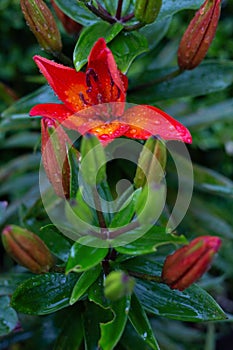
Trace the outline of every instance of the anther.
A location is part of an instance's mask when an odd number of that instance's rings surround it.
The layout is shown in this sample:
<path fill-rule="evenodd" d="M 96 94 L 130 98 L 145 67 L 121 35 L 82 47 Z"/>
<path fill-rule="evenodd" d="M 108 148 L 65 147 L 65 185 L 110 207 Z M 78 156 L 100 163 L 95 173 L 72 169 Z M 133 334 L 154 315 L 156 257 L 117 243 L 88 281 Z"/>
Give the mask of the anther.
<path fill-rule="evenodd" d="M 82 92 L 81 93 L 80 91 L 79 96 L 84 105 L 90 105 L 90 103 L 86 101 L 86 100 Z"/>
<path fill-rule="evenodd" d="M 88 87 L 92 87 L 91 81 L 91 77 L 93 78 L 96 83 L 98 80 L 98 76 L 93 68 L 89 68 L 86 72 L 86 83 Z"/>

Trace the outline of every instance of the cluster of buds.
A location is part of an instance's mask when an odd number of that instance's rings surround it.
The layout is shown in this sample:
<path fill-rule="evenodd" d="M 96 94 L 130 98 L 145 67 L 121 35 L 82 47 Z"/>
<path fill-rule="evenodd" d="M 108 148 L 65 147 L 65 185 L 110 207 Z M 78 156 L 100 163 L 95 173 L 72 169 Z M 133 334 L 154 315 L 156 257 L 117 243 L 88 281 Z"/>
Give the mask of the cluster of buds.
<path fill-rule="evenodd" d="M 217 27 L 220 15 L 221 5 L 221 0 L 206 0 L 204 3 L 196 13 L 194 17 L 190 23 L 181 40 L 178 50 L 178 64 L 181 70 L 190 70 L 194 68 L 199 65 L 205 56 L 214 37 Z"/>
<path fill-rule="evenodd" d="M 202 276 L 206 272 L 210 265 L 216 252 L 219 250 L 221 244 L 221 240 L 219 237 L 211 236 L 203 236 L 195 239 L 188 244 L 174 252 L 173 254 L 168 256 L 165 261 L 162 272 L 162 281 L 168 285 L 172 289 L 177 289 L 181 291 L 187 288 Z"/>
<path fill-rule="evenodd" d="M 32 272 L 38 274 L 45 273 L 49 271 L 53 267 L 55 263 L 54 259 L 45 243 L 36 235 L 32 232 L 15 225 L 10 225 L 5 227 L 2 233 L 2 239 L 3 245 L 7 253 L 19 264 L 27 268 Z"/>

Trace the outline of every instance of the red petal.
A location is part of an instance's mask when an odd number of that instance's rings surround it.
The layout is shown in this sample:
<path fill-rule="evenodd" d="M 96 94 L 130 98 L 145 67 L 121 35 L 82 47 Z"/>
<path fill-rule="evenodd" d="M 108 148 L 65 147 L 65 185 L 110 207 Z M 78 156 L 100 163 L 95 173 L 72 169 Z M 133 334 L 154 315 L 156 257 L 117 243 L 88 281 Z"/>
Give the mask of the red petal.
<path fill-rule="evenodd" d="M 124 135 L 128 128 L 128 125 L 124 124 L 121 123 L 117 121 L 114 121 L 110 123 L 101 124 L 94 128 L 89 130 L 90 133 L 92 133 L 98 137 L 100 141 L 106 144 L 114 139 L 123 135 Z"/>
<path fill-rule="evenodd" d="M 86 91 L 88 88 L 86 82 L 85 73 L 81 72 L 78 72 L 74 69 L 56 63 L 40 56 L 34 56 L 34 60 L 39 68 L 41 72 L 45 77 L 52 88 L 62 102 L 70 109 L 74 112 L 82 109 L 86 107 L 83 99 L 91 104 L 93 103 L 88 96 Z M 83 98 L 80 97 L 80 93 L 82 94 Z"/>
<path fill-rule="evenodd" d="M 142 139 L 146 139 L 152 135 L 158 136 L 165 140 L 177 140 L 182 141 L 188 143 L 192 143 L 192 138 L 187 128 L 177 121 L 161 110 L 155 107 L 144 105 L 139 105 L 128 109 L 120 119 L 121 121 L 127 123 L 129 126 L 129 130 L 123 135 L 131 138 Z"/>
<path fill-rule="evenodd" d="M 61 123 L 71 115 L 73 115 L 73 112 L 71 111 L 62 104 L 55 104 L 49 103 L 47 104 L 40 104 L 35 106 L 30 110 L 29 115 L 32 116 L 40 116 L 45 117 L 56 120 L 60 123 Z"/>
<path fill-rule="evenodd" d="M 106 45 L 104 38 L 100 38 L 95 44 L 92 49 L 88 59 L 88 69 L 93 69 L 97 76 L 96 86 L 98 89 L 100 94 L 102 95 L 103 103 L 110 102 L 125 102 L 125 92 L 127 88 L 127 77 L 122 74 L 117 68 L 116 62 L 110 49 Z"/>

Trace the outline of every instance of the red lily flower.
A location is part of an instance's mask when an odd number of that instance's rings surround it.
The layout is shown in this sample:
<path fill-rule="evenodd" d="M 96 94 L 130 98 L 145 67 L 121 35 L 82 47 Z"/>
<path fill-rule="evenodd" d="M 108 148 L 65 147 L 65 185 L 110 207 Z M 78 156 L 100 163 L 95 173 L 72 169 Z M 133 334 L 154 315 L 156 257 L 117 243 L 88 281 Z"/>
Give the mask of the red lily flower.
<path fill-rule="evenodd" d="M 189 143 L 192 141 L 190 133 L 184 126 L 162 111 L 155 107 L 144 105 L 135 106 L 125 111 L 125 102 L 128 83 L 127 77 L 118 70 L 112 52 L 107 47 L 104 39 L 100 38 L 93 47 L 88 59 L 88 64 L 86 72 L 78 72 L 74 69 L 58 64 L 39 56 L 33 57 L 36 63 L 52 88 L 63 104 L 42 104 L 34 106 L 30 112 L 30 116 L 43 116 L 57 121 L 68 128 L 76 130 L 82 134 L 89 132 L 94 134 L 103 142 L 108 142 L 117 137 L 124 136 L 137 139 L 146 139 L 152 135 L 157 135 L 166 140 L 177 140 Z"/>

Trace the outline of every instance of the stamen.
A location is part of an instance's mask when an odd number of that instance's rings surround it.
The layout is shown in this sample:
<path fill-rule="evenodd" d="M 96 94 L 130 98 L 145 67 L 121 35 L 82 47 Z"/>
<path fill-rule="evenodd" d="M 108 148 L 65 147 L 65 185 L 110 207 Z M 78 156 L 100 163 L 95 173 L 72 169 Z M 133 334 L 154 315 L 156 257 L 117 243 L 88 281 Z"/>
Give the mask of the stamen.
<path fill-rule="evenodd" d="M 98 76 L 93 68 L 89 68 L 86 72 L 86 82 L 87 86 L 91 88 L 92 87 L 91 78 L 92 76 L 94 80 L 96 83 L 98 80 Z"/>
<path fill-rule="evenodd" d="M 79 96 L 85 106 L 90 105 L 90 103 L 86 101 L 86 100 L 82 92 L 81 93 L 80 91 Z"/>

